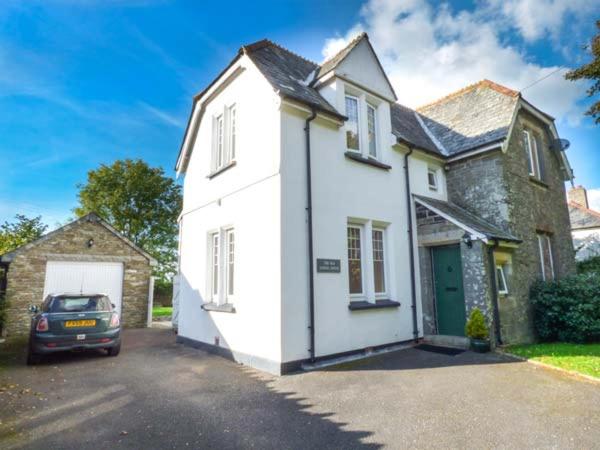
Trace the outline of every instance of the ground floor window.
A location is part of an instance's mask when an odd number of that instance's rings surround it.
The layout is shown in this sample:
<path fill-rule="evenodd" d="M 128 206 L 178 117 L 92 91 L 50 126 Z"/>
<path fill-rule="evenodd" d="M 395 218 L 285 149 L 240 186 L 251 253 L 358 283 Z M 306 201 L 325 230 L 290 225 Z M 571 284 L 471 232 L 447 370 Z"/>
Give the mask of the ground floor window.
<path fill-rule="evenodd" d="M 374 224 L 370 221 L 361 223 L 348 223 L 347 232 L 348 269 L 349 279 L 349 292 L 351 297 L 370 300 L 376 297 L 385 297 L 387 291 L 386 280 L 387 262 L 386 239 L 386 231 L 384 227 Z"/>
<path fill-rule="evenodd" d="M 498 265 L 496 268 L 497 276 L 497 283 L 498 293 L 500 294 L 504 294 L 504 295 L 508 294 L 508 287 L 506 279 L 506 266 L 502 265 Z"/>
<path fill-rule="evenodd" d="M 218 304 L 231 303 L 235 293 L 234 273 L 235 275 L 235 232 L 233 228 L 226 228 L 209 233 L 209 261 L 210 261 L 208 278 L 210 286 L 211 301 Z"/>
<path fill-rule="evenodd" d="M 537 233 L 538 246 L 539 250 L 540 266 L 540 276 L 542 280 L 547 281 L 554 280 L 555 276 L 554 268 L 552 247 L 551 236 L 546 233 Z"/>

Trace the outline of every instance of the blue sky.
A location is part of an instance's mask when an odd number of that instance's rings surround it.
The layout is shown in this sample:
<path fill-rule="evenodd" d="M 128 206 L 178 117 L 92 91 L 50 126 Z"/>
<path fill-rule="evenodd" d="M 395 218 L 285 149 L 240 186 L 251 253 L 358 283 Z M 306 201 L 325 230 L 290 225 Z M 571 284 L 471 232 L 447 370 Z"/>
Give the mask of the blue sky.
<path fill-rule="evenodd" d="M 171 176 L 194 94 L 201 90 L 232 58 L 240 45 L 267 37 L 315 61 L 321 61 L 359 31 L 366 30 L 390 75 L 402 103 L 415 106 L 485 77 L 519 89 L 558 68 L 576 66 L 585 56 L 579 47 L 594 33 L 593 18 L 600 17 L 599 2 L 571 0 L 489 0 L 473 2 L 428 3 L 424 0 L 317 1 L 255 2 L 244 1 L 212 2 L 153 0 L 64 0 L 30 1 L 4 0 L 0 18 L 0 221 L 9 220 L 16 214 L 40 215 L 51 227 L 69 218 L 76 203 L 77 184 L 85 182 L 87 171 L 120 158 L 140 158 L 162 167 Z M 592 188 L 600 187 L 600 130 L 581 114 L 589 102 L 584 96 L 585 85 L 562 81 L 562 71 L 524 91 L 525 97 L 556 117 L 560 134 L 573 142 L 569 154 L 578 182 Z M 531 13 L 534 4 L 548 3 Z"/>

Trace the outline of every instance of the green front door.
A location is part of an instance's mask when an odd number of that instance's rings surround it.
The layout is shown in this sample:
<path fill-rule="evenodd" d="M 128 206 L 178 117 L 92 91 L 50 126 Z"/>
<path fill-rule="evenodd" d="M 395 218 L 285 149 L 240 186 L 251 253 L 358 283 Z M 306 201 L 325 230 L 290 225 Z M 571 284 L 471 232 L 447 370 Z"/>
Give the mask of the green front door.
<path fill-rule="evenodd" d="M 434 247 L 432 252 L 436 301 L 436 309 L 438 330 L 438 334 L 442 335 L 465 336 L 465 331 L 466 315 L 462 275 L 461 256 L 459 244 L 450 246 Z"/>

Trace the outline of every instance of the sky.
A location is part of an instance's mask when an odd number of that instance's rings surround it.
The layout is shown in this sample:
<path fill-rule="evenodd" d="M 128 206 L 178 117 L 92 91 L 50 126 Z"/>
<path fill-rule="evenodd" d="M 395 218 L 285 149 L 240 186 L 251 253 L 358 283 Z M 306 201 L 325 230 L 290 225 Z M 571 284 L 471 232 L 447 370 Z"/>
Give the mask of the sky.
<path fill-rule="evenodd" d="M 438 2 L 423 0 L 312 0 L 203 2 L 188 0 L 3 0 L 0 9 L 0 222 L 13 220 L 15 214 L 40 215 L 51 228 L 70 219 L 77 204 L 78 184 L 85 183 L 88 171 L 122 158 L 140 158 L 172 175 L 191 106 L 192 96 L 203 89 L 227 64 L 240 46 L 266 37 L 316 62 L 321 62 L 362 31 L 367 31 L 399 97 L 399 102 L 415 108 L 485 77 L 522 92 L 526 99 L 555 117 L 560 136 L 572 142 L 568 154 L 578 183 L 590 188 L 590 201 L 600 210 L 600 127 L 583 114 L 591 102 L 586 96 L 587 83 L 564 81 L 564 71 L 590 60 L 583 47 L 595 33 L 594 21 L 600 18 L 600 0 L 487 0 Z"/>

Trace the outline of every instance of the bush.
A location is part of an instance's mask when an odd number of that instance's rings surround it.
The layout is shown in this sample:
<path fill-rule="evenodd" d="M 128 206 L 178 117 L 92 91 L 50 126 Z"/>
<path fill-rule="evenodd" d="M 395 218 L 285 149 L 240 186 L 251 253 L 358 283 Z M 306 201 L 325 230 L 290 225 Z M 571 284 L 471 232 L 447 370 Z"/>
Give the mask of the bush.
<path fill-rule="evenodd" d="M 172 306 L 172 301 L 173 285 L 172 281 L 167 281 L 156 278 L 154 288 L 154 304 L 157 305 L 168 306 Z"/>
<path fill-rule="evenodd" d="M 537 333 L 541 340 L 548 341 L 575 342 L 579 343 L 600 341 L 600 274 L 589 272 L 568 277 L 556 282 L 539 282 L 532 288 L 531 298 L 534 309 L 534 320 Z"/>
<path fill-rule="evenodd" d="M 471 311 L 470 316 L 465 327 L 465 331 L 467 336 L 473 339 L 486 340 L 489 336 L 489 331 L 486 324 L 485 317 L 481 310 L 478 308 L 473 308 Z"/>
<path fill-rule="evenodd" d="M 577 261 L 577 272 L 580 274 L 589 273 L 593 273 L 600 274 L 600 256 L 595 256 L 582 261 Z"/>

